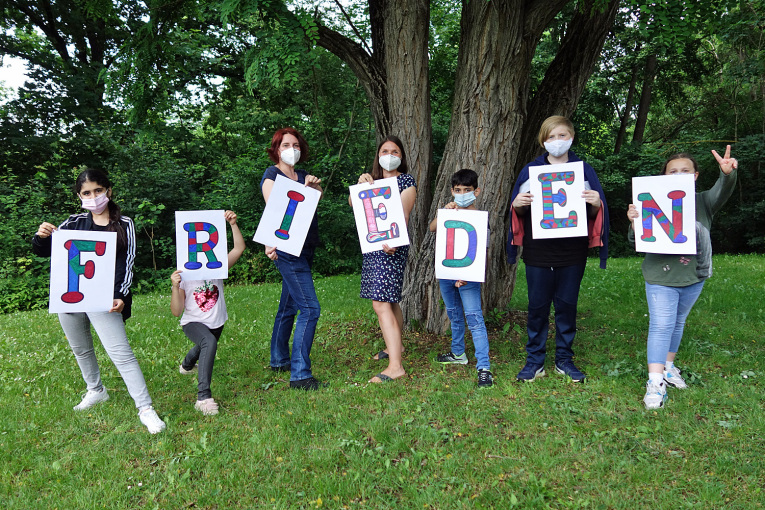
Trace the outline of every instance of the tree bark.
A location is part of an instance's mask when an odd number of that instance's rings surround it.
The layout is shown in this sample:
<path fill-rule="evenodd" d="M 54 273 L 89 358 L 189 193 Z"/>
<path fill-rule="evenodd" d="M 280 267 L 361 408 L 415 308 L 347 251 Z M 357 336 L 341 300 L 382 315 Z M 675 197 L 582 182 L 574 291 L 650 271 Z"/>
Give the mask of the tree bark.
<path fill-rule="evenodd" d="M 657 69 L 657 55 L 653 53 L 646 58 L 645 72 L 638 111 L 632 143 L 640 146 L 643 142 L 646 125 L 652 97 L 652 88 Z"/>
<path fill-rule="evenodd" d="M 570 117 L 573 113 L 598 60 L 605 40 L 611 28 L 618 9 L 619 0 L 611 0 L 602 12 L 595 11 L 594 6 L 599 0 L 587 0 L 576 12 L 569 23 L 557 54 L 547 70 L 543 79 L 528 108 L 528 116 L 524 125 L 516 168 L 519 172 L 526 163 L 536 158 L 542 151 L 537 140 L 539 128 L 544 120 L 551 115 L 559 115 Z"/>
<path fill-rule="evenodd" d="M 638 68 L 637 64 L 633 68 L 632 76 L 629 86 L 623 113 L 620 117 L 620 127 L 617 136 L 614 149 L 614 154 L 618 154 L 626 136 L 626 132 L 632 110 L 638 74 Z"/>
<path fill-rule="evenodd" d="M 482 288 L 483 308 L 505 307 L 512 294 L 515 278 L 515 266 L 508 265 L 504 249 L 508 225 L 507 210 L 526 110 L 531 61 L 542 31 L 565 4 L 565 0 L 545 1 L 495 0 L 489 1 L 463 0 L 462 7 L 460 46 L 450 129 L 444 156 L 438 171 L 433 202 L 427 217 L 414 217 L 409 221 L 426 223 L 450 198 L 450 181 L 452 173 L 461 168 L 473 168 L 479 175 L 479 186 L 483 189 L 477 202 L 477 208 L 489 211 L 491 238 L 487 260 L 486 281 Z M 415 320 L 430 331 L 443 331 L 447 320 L 445 312 L 439 308 L 440 293 L 434 274 L 434 253 L 435 235 L 428 232 L 415 256 L 410 258 L 405 283 L 405 295 L 402 307 L 407 325 Z"/>

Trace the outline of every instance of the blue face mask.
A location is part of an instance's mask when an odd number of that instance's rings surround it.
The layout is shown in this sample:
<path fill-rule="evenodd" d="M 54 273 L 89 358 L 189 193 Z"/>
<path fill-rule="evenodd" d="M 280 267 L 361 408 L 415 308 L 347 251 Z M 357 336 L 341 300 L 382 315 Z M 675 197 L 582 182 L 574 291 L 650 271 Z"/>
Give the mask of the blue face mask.
<path fill-rule="evenodd" d="M 474 191 L 470 191 L 462 194 L 455 194 L 454 199 L 455 203 L 461 208 L 465 208 L 470 206 L 475 202 L 476 198 Z"/>

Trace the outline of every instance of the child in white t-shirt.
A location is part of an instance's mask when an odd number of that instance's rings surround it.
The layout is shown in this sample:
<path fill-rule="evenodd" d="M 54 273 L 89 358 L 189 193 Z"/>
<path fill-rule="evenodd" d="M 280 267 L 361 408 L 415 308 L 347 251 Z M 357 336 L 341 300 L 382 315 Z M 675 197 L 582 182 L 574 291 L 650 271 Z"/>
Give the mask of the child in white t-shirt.
<path fill-rule="evenodd" d="M 171 276 L 172 288 L 171 311 L 177 317 L 182 315 L 180 323 L 185 334 L 195 344 L 188 353 L 179 368 L 180 374 L 190 374 L 194 372 L 198 361 L 198 396 L 195 408 L 205 415 L 218 415 L 218 405 L 212 397 L 210 387 L 218 340 L 228 317 L 224 297 L 222 279 L 202 280 L 181 280 L 181 270 L 177 270 Z M 234 245 L 228 255 L 228 268 L 232 267 L 239 259 L 245 248 L 245 241 L 236 223 L 237 215 L 231 211 L 225 211 L 225 217 L 230 225 L 233 237 Z"/>

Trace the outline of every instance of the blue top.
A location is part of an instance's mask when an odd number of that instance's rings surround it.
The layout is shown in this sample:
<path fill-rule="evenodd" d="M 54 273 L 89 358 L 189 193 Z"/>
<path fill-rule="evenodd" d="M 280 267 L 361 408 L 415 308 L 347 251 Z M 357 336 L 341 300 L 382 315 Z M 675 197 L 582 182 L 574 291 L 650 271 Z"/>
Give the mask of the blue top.
<path fill-rule="evenodd" d="M 308 249 L 312 251 L 319 244 L 318 225 L 318 218 L 315 212 L 309 229 L 303 249 L 304 250 Z M 289 179 L 278 167 L 272 165 L 266 169 L 260 182 L 261 190 L 266 179 L 275 181 L 277 175 L 281 175 Z M 297 177 L 297 182 L 304 185 L 307 174 L 308 175 L 306 171 L 301 169 L 295 169 Z"/>

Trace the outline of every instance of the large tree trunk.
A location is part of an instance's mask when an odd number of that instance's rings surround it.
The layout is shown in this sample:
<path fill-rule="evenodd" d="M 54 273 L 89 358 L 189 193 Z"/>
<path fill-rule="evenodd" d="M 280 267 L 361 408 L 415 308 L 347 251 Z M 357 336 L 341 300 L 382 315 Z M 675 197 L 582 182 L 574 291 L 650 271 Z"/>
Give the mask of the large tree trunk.
<path fill-rule="evenodd" d="M 587 0 L 576 12 L 569 23 L 558 53 L 548 68 L 543 79 L 528 108 L 528 115 L 524 126 L 517 160 L 516 171 L 520 170 L 526 163 L 533 160 L 542 152 L 537 139 L 539 128 L 544 120 L 551 115 L 559 115 L 570 117 L 574 112 L 588 80 L 600 58 L 601 51 L 618 9 L 619 1 L 613 0 L 601 11 L 594 11 L 594 5 L 599 0 Z"/>
<path fill-rule="evenodd" d="M 482 191 L 477 202 L 477 207 L 490 212 L 491 239 L 487 263 L 487 280 L 482 293 L 485 310 L 506 305 L 513 291 L 515 268 L 507 263 L 504 247 L 508 224 L 507 211 L 527 102 L 529 76 L 532 57 L 542 31 L 565 4 L 566 0 L 498 0 L 486 1 L 462 0 L 461 36 L 451 122 L 446 148 L 438 173 L 433 202 L 427 217 L 413 217 L 410 221 L 426 223 L 449 200 L 451 174 L 462 167 L 477 170 Z M 434 234 L 428 232 L 415 257 L 410 258 L 405 284 L 405 297 L 402 305 L 406 323 L 417 320 L 430 331 L 442 331 L 445 323 L 445 312 L 439 308 L 440 291 L 434 276 Z"/>
<path fill-rule="evenodd" d="M 632 76 L 629 86 L 623 113 L 620 117 L 620 127 L 617 136 L 614 149 L 614 154 L 618 154 L 624 142 L 626 136 L 626 132 L 633 107 L 634 97 L 638 74 L 638 65 L 636 64 L 633 68 Z"/>
<path fill-rule="evenodd" d="M 636 122 L 633 137 L 632 143 L 638 145 L 642 144 L 652 97 L 652 90 L 657 68 L 657 55 L 653 53 L 646 58 L 645 72 Z"/>

